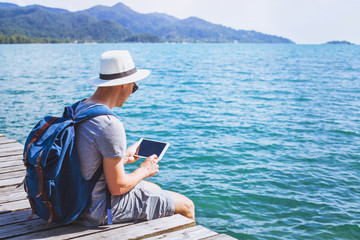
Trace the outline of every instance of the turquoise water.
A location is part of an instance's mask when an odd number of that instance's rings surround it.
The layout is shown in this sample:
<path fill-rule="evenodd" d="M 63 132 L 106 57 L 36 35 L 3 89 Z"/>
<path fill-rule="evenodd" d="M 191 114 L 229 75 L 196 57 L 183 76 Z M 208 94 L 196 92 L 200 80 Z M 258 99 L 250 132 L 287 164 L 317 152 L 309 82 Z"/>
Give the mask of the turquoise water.
<path fill-rule="evenodd" d="M 98 74 L 98 59 L 103 50 L 126 49 L 130 51 L 138 68 L 152 69 L 152 75 L 141 83 L 139 89 L 121 109 L 116 109 L 117 116 L 124 122 L 129 145 L 141 137 L 169 141 L 171 146 L 160 164 L 160 173 L 151 179 L 164 188 L 182 193 L 192 199 L 196 206 L 197 223 L 220 233 L 225 233 L 240 239 L 359 239 L 360 231 L 360 46 L 307 45 L 195 44 L 132 44 L 46 45 L 37 44 L 33 45 L 0 45 L 0 92 L 1 96 L 0 119 L 0 132 L 23 143 L 34 124 L 44 115 L 61 115 L 63 106 L 89 96 L 95 88 L 86 85 L 84 80 Z M 137 163 L 127 169 L 133 171 Z"/>

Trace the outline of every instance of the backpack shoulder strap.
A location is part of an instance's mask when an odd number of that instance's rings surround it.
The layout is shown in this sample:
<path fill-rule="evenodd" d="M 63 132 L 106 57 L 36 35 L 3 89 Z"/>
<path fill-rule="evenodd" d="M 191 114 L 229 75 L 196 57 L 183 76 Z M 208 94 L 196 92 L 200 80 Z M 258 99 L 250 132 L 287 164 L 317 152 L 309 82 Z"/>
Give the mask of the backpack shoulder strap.
<path fill-rule="evenodd" d="M 83 121 L 97 116 L 104 115 L 112 115 L 116 117 L 116 116 L 112 110 L 111 110 L 106 106 L 101 104 L 89 106 L 89 107 L 73 116 L 76 108 L 79 105 L 80 101 L 69 107 L 72 109 L 65 109 L 65 113 L 66 112 L 70 113 L 75 124 L 79 123 Z M 107 221 L 108 225 L 112 225 L 112 220 L 111 199 L 111 195 L 109 191 L 107 185 L 106 188 L 106 199 L 107 217 Z M 91 193 L 94 188 L 96 184 L 99 180 L 103 172 L 103 165 L 101 164 L 100 166 L 89 181 Z"/>
<path fill-rule="evenodd" d="M 101 104 L 96 104 L 92 105 L 85 109 L 75 114 L 75 111 L 78 106 L 80 102 L 79 100 L 78 102 L 77 102 L 71 106 L 69 106 L 65 107 L 64 114 L 63 116 L 69 118 L 73 119 L 74 123 L 76 124 L 88 119 L 98 116 L 103 115 L 112 115 L 116 117 L 115 113 L 106 106 Z"/>

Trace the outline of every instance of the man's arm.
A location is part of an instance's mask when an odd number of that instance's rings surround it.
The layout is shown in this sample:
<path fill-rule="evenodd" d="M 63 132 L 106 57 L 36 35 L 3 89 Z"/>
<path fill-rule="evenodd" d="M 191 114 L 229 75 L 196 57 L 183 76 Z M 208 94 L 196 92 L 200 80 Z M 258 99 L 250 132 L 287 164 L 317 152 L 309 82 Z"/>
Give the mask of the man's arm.
<path fill-rule="evenodd" d="M 112 195 L 120 195 L 125 193 L 129 191 L 144 178 L 150 177 L 154 175 L 159 172 L 158 160 L 156 155 L 152 155 L 145 160 L 136 170 L 129 174 L 125 173 L 124 165 L 126 162 L 125 158 L 103 158 L 103 162 L 104 172 L 106 180 L 109 190 Z"/>

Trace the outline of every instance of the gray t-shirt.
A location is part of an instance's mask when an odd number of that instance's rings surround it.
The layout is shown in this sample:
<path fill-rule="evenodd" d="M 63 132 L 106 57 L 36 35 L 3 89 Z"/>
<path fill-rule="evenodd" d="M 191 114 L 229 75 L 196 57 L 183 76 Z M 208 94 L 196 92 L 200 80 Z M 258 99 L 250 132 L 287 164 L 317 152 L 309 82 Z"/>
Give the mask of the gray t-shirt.
<path fill-rule="evenodd" d="M 126 153 L 126 137 L 123 125 L 117 117 L 110 115 L 101 115 L 85 121 L 80 124 L 76 127 L 75 143 L 80 162 L 83 177 L 88 181 L 103 162 L 103 156 L 109 158 L 116 158 L 125 157 Z M 102 224 L 106 217 L 106 182 L 104 174 L 103 174 L 93 190 L 91 202 L 79 217 L 76 222 L 86 226 L 94 226 Z M 96 104 L 85 103 L 81 102 L 75 111 L 75 115 Z"/>

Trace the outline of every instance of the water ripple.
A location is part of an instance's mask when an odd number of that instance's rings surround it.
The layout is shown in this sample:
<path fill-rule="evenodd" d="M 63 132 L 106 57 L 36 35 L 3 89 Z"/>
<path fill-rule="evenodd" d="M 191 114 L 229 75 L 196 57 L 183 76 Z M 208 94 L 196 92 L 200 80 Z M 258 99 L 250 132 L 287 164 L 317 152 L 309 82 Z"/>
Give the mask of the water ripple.
<path fill-rule="evenodd" d="M 360 120 L 360 63 L 359 46 L 215 44 L 100 44 L 93 45 L 69 44 L 8 45 L 0 47 L 1 63 L 0 81 L 1 97 L 0 132 L 22 142 L 35 123 L 44 115 L 61 115 L 64 105 L 89 96 L 94 89 L 85 84 L 85 80 L 98 74 L 98 58 L 103 51 L 115 49 L 129 49 L 138 67 L 152 70 L 151 77 L 138 83 L 140 87 L 136 94 L 132 95 L 122 108 L 114 110 L 125 126 L 129 145 L 141 137 L 170 141 L 171 146 L 160 164 L 160 173 L 151 179 L 164 188 L 183 193 L 192 199 L 196 206 L 197 223 L 221 233 L 226 233 L 240 239 L 357 239 L 360 234 L 360 136 L 359 132 Z M 141 162 L 128 166 L 127 171 L 133 171 Z"/>

